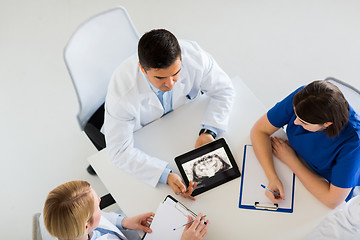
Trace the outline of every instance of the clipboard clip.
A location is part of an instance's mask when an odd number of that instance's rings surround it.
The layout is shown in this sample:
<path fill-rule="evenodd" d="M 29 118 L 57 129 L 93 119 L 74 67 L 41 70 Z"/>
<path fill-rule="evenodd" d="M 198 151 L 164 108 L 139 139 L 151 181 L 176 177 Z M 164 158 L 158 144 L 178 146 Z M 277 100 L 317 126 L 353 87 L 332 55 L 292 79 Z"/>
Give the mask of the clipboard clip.
<path fill-rule="evenodd" d="M 277 203 L 274 203 L 273 206 L 270 206 L 260 205 L 260 202 L 255 202 L 254 206 L 256 209 L 269 210 L 273 211 L 277 211 L 278 209 L 279 208 Z"/>
<path fill-rule="evenodd" d="M 176 202 L 175 207 L 178 211 L 180 211 L 183 215 L 187 217 L 187 214 L 184 213 L 187 212 L 191 214 L 192 215 L 194 216 L 192 217 L 197 217 L 197 214 L 196 214 L 184 205 L 182 203 L 178 202 Z"/>

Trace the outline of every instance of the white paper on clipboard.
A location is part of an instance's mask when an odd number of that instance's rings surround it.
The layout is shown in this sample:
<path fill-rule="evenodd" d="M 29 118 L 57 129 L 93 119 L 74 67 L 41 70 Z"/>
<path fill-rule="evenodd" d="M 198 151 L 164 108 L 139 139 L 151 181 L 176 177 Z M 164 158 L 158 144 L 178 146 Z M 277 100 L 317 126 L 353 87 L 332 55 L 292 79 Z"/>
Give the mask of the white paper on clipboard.
<path fill-rule="evenodd" d="M 176 240 L 181 238 L 183 231 L 185 227 L 179 227 L 188 222 L 187 216 L 189 215 L 194 217 L 194 213 L 186 208 L 185 206 L 172 197 L 168 196 L 164 201 L 160 203 L 158 207 L 153 220 L 150 227 L 152 229 L 152 233 L 148 234 L 148 233 L 142 238 L 145 240 L 167 240 L 169 239 Z M 178 228 L 178 229 L 174 231 L 177 227 Z"/>
<path fill-rule="evenodd" d="M 266 210 L 293 213 L 294 188 L 295 175 L 287 165 L 282 162 L 275 156 L 273 156 L 275 169 L 279 177 L 282 182 L 286 198 L 277 204 L 272 203 L 265 195 L 266 190 L 261 187 L 261 184 L 265 185 L 269 184 L 267 178 L 262 168 L 255 155 L 252 145 L 246 145 L 245 147 L 243 164 L 241 189 L 240 193 L 239 208 Z M 284 131 L 280 129 L 272 135 L 283 139 L 287 139 Z"/>

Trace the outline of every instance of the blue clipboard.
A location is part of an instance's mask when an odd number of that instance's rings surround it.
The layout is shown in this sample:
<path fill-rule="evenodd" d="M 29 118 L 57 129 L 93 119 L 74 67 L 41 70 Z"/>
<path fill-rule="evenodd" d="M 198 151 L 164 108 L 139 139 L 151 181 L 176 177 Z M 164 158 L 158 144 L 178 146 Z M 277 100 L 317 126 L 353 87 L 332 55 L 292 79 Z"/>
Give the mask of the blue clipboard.
<path fill-rule="evenodd" d="M 266 190 L 261 187 L 261 184 L 267 185 L 268 181 L 262 168 L 255 155 L 252 145 L 245 145 L 242 169 L 239 204 L 239 208 L 268 211 L 291 213 L 293 212 L 294 193 L 295 183 L 295 175 L 287 165 L 274 156 L 274 167 L 284 187 L 285 197 L 280 203 L 276 204 L 271 202 L 265 195 Z"/>

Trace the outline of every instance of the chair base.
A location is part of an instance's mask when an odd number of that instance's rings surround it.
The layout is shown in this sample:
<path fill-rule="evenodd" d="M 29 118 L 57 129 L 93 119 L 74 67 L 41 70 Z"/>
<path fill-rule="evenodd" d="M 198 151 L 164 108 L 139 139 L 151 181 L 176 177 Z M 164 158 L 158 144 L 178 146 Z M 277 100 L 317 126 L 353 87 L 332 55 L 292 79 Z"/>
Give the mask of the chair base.
<path fill-rule="evenodd" d="M 90 164 L 87 168 L 87 172 L 91 175 L 92 175 L 96 176 L 97 174 L 94 169 L 93 169 L 91 165 Z"/>

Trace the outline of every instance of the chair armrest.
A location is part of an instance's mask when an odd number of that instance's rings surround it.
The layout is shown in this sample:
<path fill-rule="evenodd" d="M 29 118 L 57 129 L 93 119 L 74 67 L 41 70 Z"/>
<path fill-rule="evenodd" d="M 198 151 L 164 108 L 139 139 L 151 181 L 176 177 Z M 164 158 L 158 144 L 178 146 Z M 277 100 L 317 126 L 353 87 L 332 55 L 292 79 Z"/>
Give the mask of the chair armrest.
<path fill-rule="evenodd" d="M 107 194 L 101 197 L 100 208 L 101 209 L 103 209 L 112 205 L 116 203 L 115 199 L 114 199 L 110 193 Z"/>

